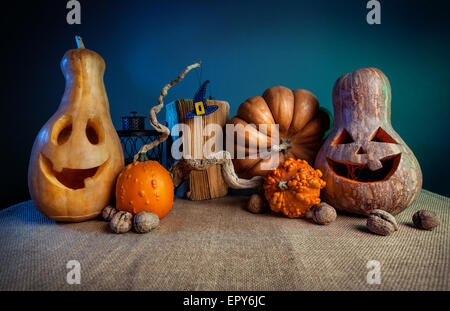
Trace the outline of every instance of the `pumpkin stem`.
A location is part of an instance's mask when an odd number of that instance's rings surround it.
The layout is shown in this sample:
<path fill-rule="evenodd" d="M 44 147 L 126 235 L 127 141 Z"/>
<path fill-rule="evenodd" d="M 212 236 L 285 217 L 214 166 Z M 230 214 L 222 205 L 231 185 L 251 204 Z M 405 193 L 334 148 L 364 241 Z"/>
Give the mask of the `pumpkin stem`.
<path fill-rule="evenodd" d="M 77 42 L 77 47 L 80 49 L 85 49 L 85 47 L 81 37 L 79 36 L 75 36 L 76 44 Z"/>
<path fill-rule="evenodd" d="M 288 189 L 288 186 L 287 181 L 283 180 L 281 180 L 278 184 L 278 188 L 283 191 L 284 191 Z"/>
<path fill-rule="evenodd" d="M 140 162 L 144 162 L 149 161 L 149 159 L 146 153 L 147 152 L 141 152 L 139 155 L 138 161 Z"/>
<path fill-rule="evenodd" d="M 289 139 L 285 138 L 281 138 L 281 142 L 279 146 L 278 144 L 278 151 L 283 153 L 289 149 L 291 148 L 291 141 Z"/>

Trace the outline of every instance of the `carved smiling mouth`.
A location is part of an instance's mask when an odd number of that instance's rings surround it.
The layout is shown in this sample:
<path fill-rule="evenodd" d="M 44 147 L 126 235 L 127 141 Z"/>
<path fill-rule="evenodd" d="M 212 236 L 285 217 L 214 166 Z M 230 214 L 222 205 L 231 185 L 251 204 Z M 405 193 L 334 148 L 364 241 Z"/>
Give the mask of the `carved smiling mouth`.
<path fill-rule="evenodd" d="M 329 166 L 333 172 L 340 177 L 349 181 L 355 182 L 366 183 L 382 182 L 390 178 L 394 174 L 398 167 L 401 158 L 401 154 L 391 155 L 380 160 L 382 167 L 379 169 L 374 171 L 370 170 L 367 164 L 360 164 L 351 162 L 341 161 L 337 161 L 327 158 Z"/>
<path fill-rule="evenodd" d="M 102 165 L 86 169 L 81 169 L 63 168 L 60 172 L 53 170 L 53 163 L 46 156 L 41 153 L 40 161 L 42 170 L 48 176 L 46 177 L 54 178 L 60 183 L 66 187 L 74 190 L 81 189 L 86 187 L 86 183 L 89 179 L 93 179 L 101 173 L 108 162 L 107 159 Z"/>

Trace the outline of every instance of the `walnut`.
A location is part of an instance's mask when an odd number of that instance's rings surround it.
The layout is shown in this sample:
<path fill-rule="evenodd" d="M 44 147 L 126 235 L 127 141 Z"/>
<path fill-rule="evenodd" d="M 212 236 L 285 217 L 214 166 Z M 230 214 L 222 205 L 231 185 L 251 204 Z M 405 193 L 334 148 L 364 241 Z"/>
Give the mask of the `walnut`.
<path fill-rule="evenodd" d="M 414 223 L 419 229 L 430 230 L 435 227 L 436 227 L 440 224 L 440 220 L 439 219 L 433 212 L 424 210 L 420 210 L 414 214 L 412 219 Z"/>
<path fill-rule="evenodd" d="M 320 204 L 313 206 L 312 211 L 312 219 L 313 219 L 315 223 L 322 225 L 326 225 L 332 222 L 336 219 L 337 215 L 336 210 L 330 205 L 324 202 L 321 202 Z"/>
<path fill-rule="evenodd" d="M 252 213 L 258 214 L 266 212 L 268 209 L 268 204 L 265 198 L 260 194 L 253 194 L 250 198 L 247 205 L 247 210 L 251 212 Z"/>
<path fill-rule="evenodd" d="M 370 231 L 377 234 L 382 235 L 388 235 L 398 230 L 398 225 L 394 216 L 387 212 L 379 209 L 372 210 L 367 220 L 367 226 Z"/>
<path fill-rule="evenodd" d="M 142 211 L 135 216 L 133 220 L 133 227 L 136 232 L 141 233 L 146 233 L 158 227 L 159 223 L 159 217 L 155 214 L 151 212 L 147 211 Z"/>
<path fill-rule="evenodd" d="M 110 228 L 116 233 L 123 233 L 127 232 L 131 229 L 132 225 L 132 220 L 133 216 L 131 213 L 124 211 L 118 211 L 111 220 L 110 223 Z"/>
<path fill-rule="evenodd" d="M 105 207 L 102 212 L 102 218 L 107 221 L 111 221 L 111 220 L 118 211 L 116 208 L 110 205 L 109 205 Z"/>

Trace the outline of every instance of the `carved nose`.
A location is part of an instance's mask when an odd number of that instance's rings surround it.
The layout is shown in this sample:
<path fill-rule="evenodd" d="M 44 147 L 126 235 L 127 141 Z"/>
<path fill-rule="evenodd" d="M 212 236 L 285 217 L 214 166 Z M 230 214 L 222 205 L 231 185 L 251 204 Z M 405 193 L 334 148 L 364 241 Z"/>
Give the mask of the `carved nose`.
<path fill-rule="evenodd" d="M 366 152 L 364 148 L 363 147 L 359 147 L 359 148 L 356 152 L 355 154 L 359 155 L 366 154 Z"/>

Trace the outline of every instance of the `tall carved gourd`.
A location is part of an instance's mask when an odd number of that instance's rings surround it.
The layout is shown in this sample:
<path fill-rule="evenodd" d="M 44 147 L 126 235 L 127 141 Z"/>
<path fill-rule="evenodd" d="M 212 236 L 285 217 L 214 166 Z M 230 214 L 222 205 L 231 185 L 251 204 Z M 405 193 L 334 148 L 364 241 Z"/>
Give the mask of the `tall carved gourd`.
<path fill-rule="evenodd" d="M 43 127 L 38 134 L 33 147 L 29 165 L 28 182 L 30 194 L 38 209 L 45 215 L 58 221 L 78 222 L 93 218 L 99 215 L 102 210 L 112 199 L 116 179 L 125 164 L 121 144 L 110 117 L 109 105 L 103 81 L 105 63 L 101 56 L 95 52 L 84 48 L 81 38 L 77 37 L 79 48 L 70 50 L 66 52 L 61 62 L 61 66 L 66 82 L 65 91 L 58 110 Z"/>
<path fill-rule="evenodd" d="M 330 135 L 321 148 L 315 162 L 315 167 L 323 172 L 323 178 L 327 183 L 321 194 L 323 199 L 336 208 L 343 211 L 367 215 L 374 209 L 381 209 L 395 215 L 411 205 L 420 192 L 422 184 L 422 175 L 419 163 L 410 149 L 392 127 L 391 122 L 391 89 L 388 79 L 380 70 L 373 68 L 364 68 L 342 76 L 336 82 L 333 89 L 334 127 Z"/>

